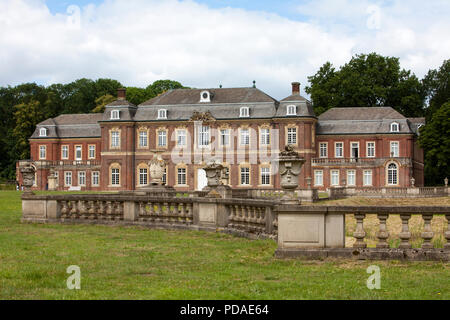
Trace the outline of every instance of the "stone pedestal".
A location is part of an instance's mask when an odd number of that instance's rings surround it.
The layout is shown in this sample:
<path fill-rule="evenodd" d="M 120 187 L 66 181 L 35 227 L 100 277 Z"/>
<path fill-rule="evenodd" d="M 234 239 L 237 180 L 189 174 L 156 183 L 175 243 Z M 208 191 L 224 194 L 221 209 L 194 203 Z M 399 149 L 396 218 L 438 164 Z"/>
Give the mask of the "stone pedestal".
<path fill-rule="evenodd" d="M 54 174 L 50 174 L 48 177 L 48 190 L 51 191 L 56 191 L 57 189 L 57 179 L 55 175 Z"/>
<path fill-rule="evenodd" d="M 279 167 L 279 171 L 281 179 L 280 185 L 283 190 L 284 194 L 281 200 L 284 204 L 289 204 L 296 205 L 301 202 L 299 198 L 295 195 L 295 191 L 298 187 L 299 183 L 298 178 L 302 167 L 305 162 L 305 159 L 301 158 L 291 145 L 287 145 L 284 151 L 281 152 L 278 159 Z"/>

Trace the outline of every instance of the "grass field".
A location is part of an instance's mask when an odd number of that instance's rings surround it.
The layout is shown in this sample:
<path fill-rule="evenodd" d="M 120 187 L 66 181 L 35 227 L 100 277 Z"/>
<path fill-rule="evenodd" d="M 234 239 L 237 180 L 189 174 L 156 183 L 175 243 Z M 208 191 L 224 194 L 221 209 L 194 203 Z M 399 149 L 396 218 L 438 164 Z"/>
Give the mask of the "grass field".
<path fill-rule="evenodd" d="M 152 230 L 135 227 L 118 227 L 75 225 L 44 225 L 20 223 L 20 203 L 19 192 L 3 190 L 0 194 L 0 299 L 450 299 L 450 263 L 424 262 L 407 263 L 396 261 L 377 261 L 367 262 L 338 260 L 312 262 L 296 260 L 278 260 L 272 257 L 277 244 L 269 240 L 252 241 L 221 234 L 187 231 L 168 231 Z M 81 290 L 67 290 L 66 285 L 66 267 L 77 264 L 81 269 Z M 368 275 L 365 270 L 373 263 L 381 268 L 381 290 L 369 290 L 366 286 Z"/>

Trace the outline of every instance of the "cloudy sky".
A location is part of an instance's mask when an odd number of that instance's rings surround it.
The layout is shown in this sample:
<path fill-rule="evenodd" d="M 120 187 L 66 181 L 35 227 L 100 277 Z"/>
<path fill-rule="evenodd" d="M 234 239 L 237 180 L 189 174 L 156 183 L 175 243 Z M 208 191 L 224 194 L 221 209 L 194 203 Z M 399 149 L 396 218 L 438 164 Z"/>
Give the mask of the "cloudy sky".
<path fill-rule="evenodd" d="M 374 52 L 384 55 L 399 57 L 403 68 L 411 69 L 420 78 L 431 68 L 438 68 L 445 59 L 450 58 L 450 0 L 392 0 L 386 1 L 354 0 L 258 0 L 191 0 L 187 1 L 163 0 L 0 0 L 0 86 L 13 85 L 25 82 L 35 82 L 46 85 L 56 82 L 65 83 L 84 77 L 94 79 L 105 77 L 117 79 L 126 86 L 145 86 L 158 79 L 173 79 L 192 87 L 240 87 L 251 86 L 254 79 L 259 88 L 278 99 L 289 95 L 291 81 L 302 82 L 302 92 L 308 76 L 313 75 L 322 64 L 328 61 L 339 67 L 356 54 Z"/>

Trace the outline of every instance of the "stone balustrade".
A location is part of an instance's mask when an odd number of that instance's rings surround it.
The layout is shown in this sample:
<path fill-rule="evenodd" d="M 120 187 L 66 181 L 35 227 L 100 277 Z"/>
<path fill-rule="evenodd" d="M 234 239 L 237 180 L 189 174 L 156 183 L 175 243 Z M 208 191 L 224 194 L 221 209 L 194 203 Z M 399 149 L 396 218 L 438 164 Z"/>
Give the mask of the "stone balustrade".
<path fill-rule="evenodd" d="M 349 186 L 345 187 L 331 187 L 329 190 L 330 199 L 337 199 L 346 197 L 357 196 L 376 198 L 403 198 L 426 197 L 441 197 L 450 195 L 450 188 L 446 187 L 354 187 Z"/>
<path fill-rule="evenodd" d="M 198 197 L 195 193 L 174 196 L 162 193 L 157 196 L 150 194 L 136 194 L 116 193 L 114 194 L 85 194 L 41 195 L 26 194 L 22 195 L 23 222 L 58 223 L 77 223 L 131 225 L 137 225 L 153 228 L 199 230 L 215 232 L 219 231 L 250 238 L 265 238 L 278 239 L 278 248 L 275 254 L 279 257 L 296 257 L 313 258 L 340 257 L 362 259 L 450 260 L 450 206 L 418 207 L 404 206 L 317 206 L 286 203 L 277 199 L 219 198 Z M 438 215 L 446 219 L 447 225 L 443 237 L 442 248 L 434 248 L 433 241 L 434 233 L 431 227 L 433 218 Z M 423 220 L 423 228 L 420 248 L 413 244 L 409 222 L 412 215 L 420 215 Z M 401 218 L 401 230 L 397 237 L 398 241 L 394 248 L 390 237 L 393 231 L 389 229 L 387 221 L 392 214 Z M 378 222 L 375 243 L 373 237 L 368 241 L 366 220 L 368 215 L 376 215 Z M 349 239 L 349 230 L 353 230 L 350 235 L 354 238 L 346 248 L 346 231 Z M 346 227 L 350 217 L 355 221 L 351 228 Z"/>

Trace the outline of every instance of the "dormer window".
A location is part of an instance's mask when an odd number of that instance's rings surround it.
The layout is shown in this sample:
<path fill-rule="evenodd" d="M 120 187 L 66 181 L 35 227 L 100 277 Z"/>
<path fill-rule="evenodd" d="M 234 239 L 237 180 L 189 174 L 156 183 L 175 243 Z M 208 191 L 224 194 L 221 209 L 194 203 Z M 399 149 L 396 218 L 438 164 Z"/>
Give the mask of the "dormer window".
<path fill-rule="evenodd" d="M 287 114 L 288 116 L 297 115 L 297 109 L 295 105 L 288 105 L 287 108 Z"/>
<path fill-rule="evenodd" d="M 241 107 L 240 110 L 240 117 L 249 117 L 249 107 Z"/>
<path fill-rule="evenodd" d="M 165 109 L 159 109 L 158 112 L 158 119 L 167 119 L 167 110 Z"/>
<path fill-rule="evenodd" d="M 399 132 L 399 123 L 395 122 L 393 122 L 392 124 L 391 122 L 390 128 L 390 132 Z"/>
<path fill-rule="evenodd" d="M 46 137 L 47 135 L 47 129 L 45 128 L 41 128 L 39 131 L 39 136 L 42 137 Z"/>
<path fill-rule="evenodd" d="M 200 94 L 200 102 L 211 102 L 211 95 L 209 91 L 202 91 Z"/>
<path fill-rule="evenodd" d="M 111 120 L 119 120 L 120 118 L 120 111 L 118 110 L 112 110 L 111 113 Z"/>

